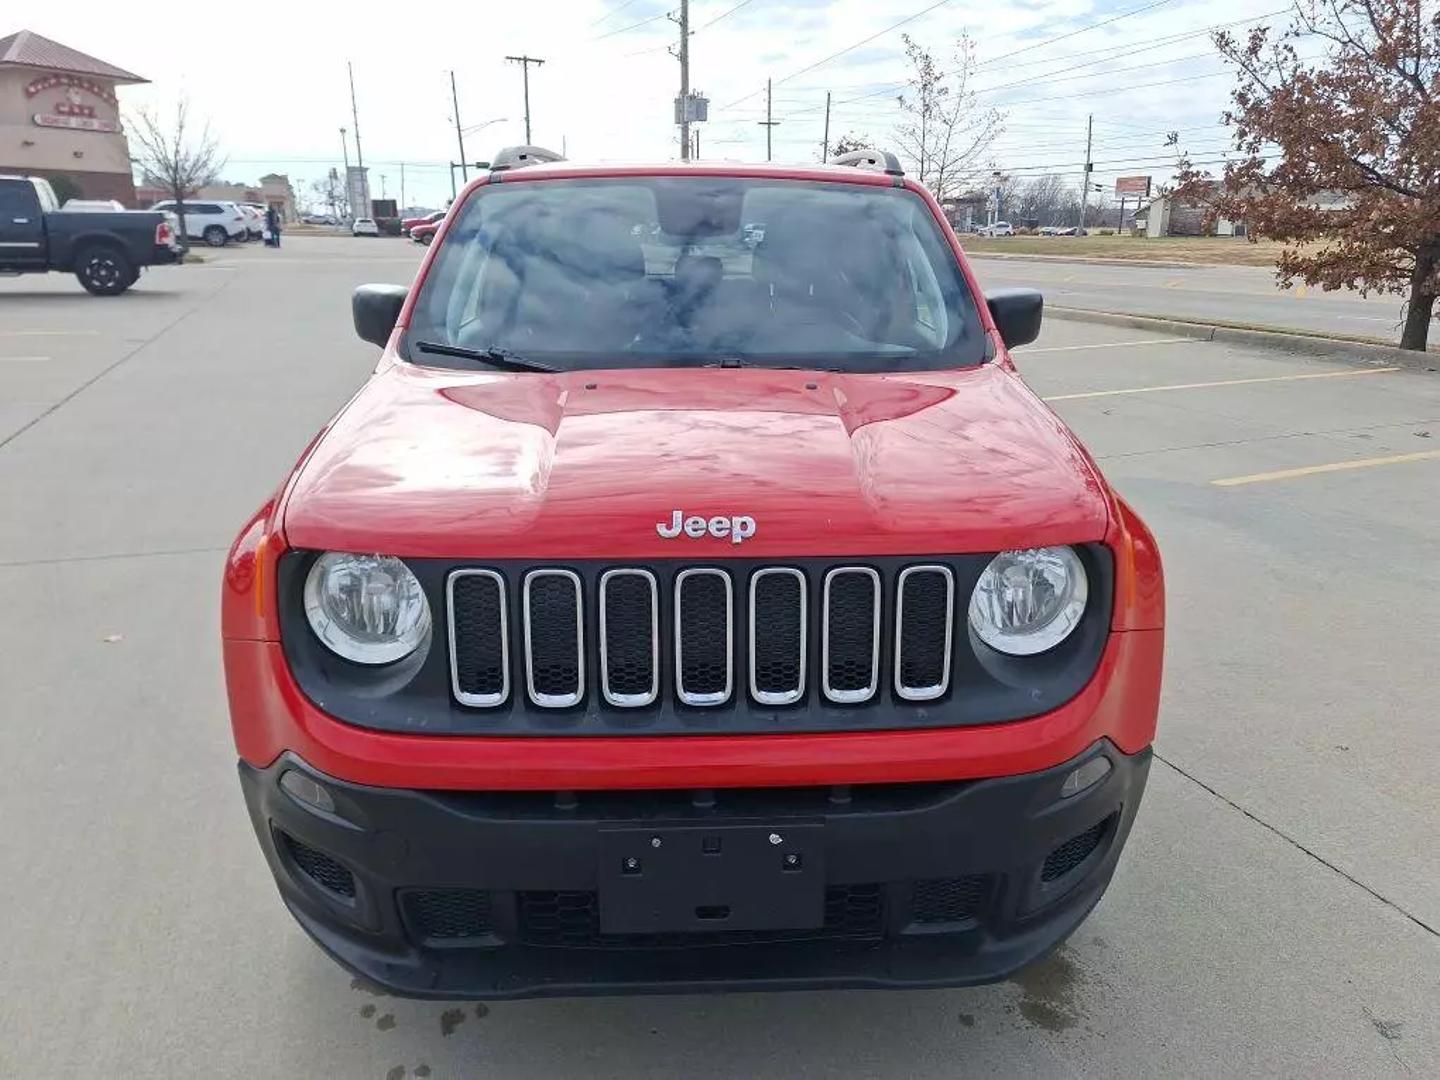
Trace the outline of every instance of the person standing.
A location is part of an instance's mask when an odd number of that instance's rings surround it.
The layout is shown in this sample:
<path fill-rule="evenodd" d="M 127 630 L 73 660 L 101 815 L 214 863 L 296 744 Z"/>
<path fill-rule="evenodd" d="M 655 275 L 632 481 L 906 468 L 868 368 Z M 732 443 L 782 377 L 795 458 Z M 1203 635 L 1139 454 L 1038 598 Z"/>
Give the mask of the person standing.
<path fill-rule="evenodd" d="M 266 228 L 271 246 L 280 248 L 281 228 L 280 215 L 272 205 L 266 211 Z"/>

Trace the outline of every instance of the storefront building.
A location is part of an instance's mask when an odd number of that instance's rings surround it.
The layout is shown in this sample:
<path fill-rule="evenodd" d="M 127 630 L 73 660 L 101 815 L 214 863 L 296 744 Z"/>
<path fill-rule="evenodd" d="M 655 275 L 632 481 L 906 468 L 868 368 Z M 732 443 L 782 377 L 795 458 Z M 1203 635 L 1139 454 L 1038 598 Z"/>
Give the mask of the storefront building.
<path fill-rule="evenodd" d="M 128 207 L 135 206 L 135 190 L 127 142 L 121 128 L 116 86 L 147 82 L 141 77 L 29 31 L 21 31 L 0 39 L 0 174 L 40 175 L 57 182 L 57 193 L 63 198 L 118 199 Z"/>

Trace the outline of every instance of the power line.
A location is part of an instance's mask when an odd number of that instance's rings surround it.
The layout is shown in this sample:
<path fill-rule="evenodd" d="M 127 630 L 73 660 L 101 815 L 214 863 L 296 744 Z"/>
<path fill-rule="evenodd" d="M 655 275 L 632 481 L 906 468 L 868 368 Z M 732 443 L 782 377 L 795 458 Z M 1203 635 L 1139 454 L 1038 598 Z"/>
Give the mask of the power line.
<path fill-rule="evenodd" d="M 667 11 L 631 24 L 587 39 L 592 42 L 599 41 L 634 30 L 669 16 Z"/>
<path fill-rule="evenodd" d="M 636 0 L 624 0 L 619 5 L 609 10 L 604 14 L 590 23 L 592 27 L 604 22 L 632 5 Z"/>
<path fill-rule="evenodd" d="M 755 0 L 739 0 L 741 1 L 730 8 L 720 15 L 696 28 L 694 33 L 698 33 L 712 26 L 752 3 Z"/>

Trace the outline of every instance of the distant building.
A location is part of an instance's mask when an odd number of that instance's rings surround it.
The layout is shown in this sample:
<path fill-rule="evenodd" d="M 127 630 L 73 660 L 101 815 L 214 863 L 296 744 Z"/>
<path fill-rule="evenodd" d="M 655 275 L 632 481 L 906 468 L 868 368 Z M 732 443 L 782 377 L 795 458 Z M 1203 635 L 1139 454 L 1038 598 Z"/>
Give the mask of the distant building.
<path fill-rule="evenodd" d="M 212 200 L 257 203 L 276 210 L 285 222 L 297 221 L 297 211 L 294 191 L 287 175 L 274 173 L 263 175 L 255 185 L 219 181 L 202 187 L 194 193 L 194 197 Z M 167 197 L 161 194 L 156 200 Z"/>
<path fill-rule="evenodd" d="M 59 181 L 60 194 L 91 199 L 115 199 L 134 207 L 136 198 L 128 145 L 121 127 L 116 89 L 119 85 L 145 83 L 146 79 L 24 29 L 0 39 L 0 173 L 38 175 Z"/>
<path fill-rule="evenodd" d="M 959 232 L 965 232 L 971 230 L 977 222 L 985 218 L 990 195 L 984 192 L 973 192 L 956 196 L 948 196 L 941 200 L 942 209 L 952 228 Z"/>

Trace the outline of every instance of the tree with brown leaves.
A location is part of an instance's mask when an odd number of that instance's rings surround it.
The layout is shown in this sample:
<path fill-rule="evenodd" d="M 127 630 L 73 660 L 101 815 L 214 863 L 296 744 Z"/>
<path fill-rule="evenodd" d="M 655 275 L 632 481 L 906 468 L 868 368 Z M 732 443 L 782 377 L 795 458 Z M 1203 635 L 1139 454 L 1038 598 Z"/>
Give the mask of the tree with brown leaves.
<path fill-rule="evenodd" d="M 1214 44 L 1239 75 L 1224 118 L 1243 157 L 1227 162 L 1218 183 L 1181 156 L 1177 194 L 1206 201 L 1215 215 L 1245 222 L 1252 236 L 1297 243 L 1276 264 L 1282 286 L 1298 280 L 1325 288 L 1409 294 L 1400 347 L 1424 351 L 1440 285 L 1440 9 L 1419 0 L 1297 0 L 1291 23 L 1279 32 L 1259 26 L 1242 41 L 1225 32 L 1215 33 Z"/>

